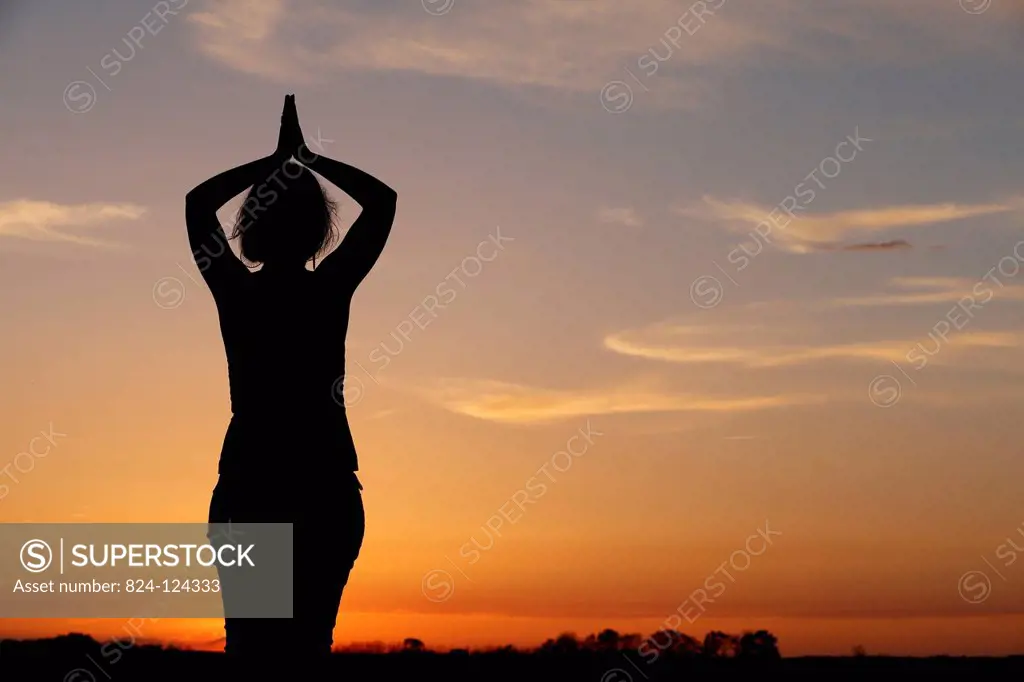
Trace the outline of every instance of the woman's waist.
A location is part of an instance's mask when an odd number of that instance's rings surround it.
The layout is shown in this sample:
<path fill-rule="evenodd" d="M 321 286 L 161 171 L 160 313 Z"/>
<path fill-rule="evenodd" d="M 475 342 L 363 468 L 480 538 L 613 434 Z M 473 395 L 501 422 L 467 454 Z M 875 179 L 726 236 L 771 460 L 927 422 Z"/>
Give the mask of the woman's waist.
<path fill-rule="evenodd" d="M 313 480 L 358 470 L 358 456 L 347 425 L 309 427 L 304 425 L 295 425 L 290 428 L 266 423 L 259 424 L 233 419 L 227 430 L 220 455 L 218 469 L 223 474 L 229 473 L 247 478 L 271 478 L 278 482 L 296 479 Z"/>
<path fill-rule="evenodd" d="M 329 393 L 313 398 L 284 392 L 268 395 L 254 395 L 250 392 L 242 396 L 232 391 L 231 400 L 232 419 L 248 423 L 267 421 L 272 423 L 285 422 L 318 423 L 329 423 L 333 421 L 347 419 L 343 400 L 334 401 Z"/>
<path fill-rule="evenodd" d="M 339 408 L 318 410 L 308 409 L 269 409 L 235 410 L 228 427 L 226 438 L 232 440 L 241 439 L 257 445 L 268 440 L 280 445 L 282 439 L 284 444 L 315 443 L 351 445 L 351 433 L 345 411 Z"/>

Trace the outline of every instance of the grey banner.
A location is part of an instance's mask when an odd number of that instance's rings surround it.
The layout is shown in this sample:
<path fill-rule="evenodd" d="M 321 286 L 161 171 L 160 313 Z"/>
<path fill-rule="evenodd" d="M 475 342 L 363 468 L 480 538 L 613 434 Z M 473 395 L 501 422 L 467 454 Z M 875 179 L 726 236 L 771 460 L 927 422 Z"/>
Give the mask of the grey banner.
<path fill-rule="evenodd" d="M 0 618 L 291 618 L 293 593 L 292 524 L 278 523 L 120 524 L 0 524 Z"/>

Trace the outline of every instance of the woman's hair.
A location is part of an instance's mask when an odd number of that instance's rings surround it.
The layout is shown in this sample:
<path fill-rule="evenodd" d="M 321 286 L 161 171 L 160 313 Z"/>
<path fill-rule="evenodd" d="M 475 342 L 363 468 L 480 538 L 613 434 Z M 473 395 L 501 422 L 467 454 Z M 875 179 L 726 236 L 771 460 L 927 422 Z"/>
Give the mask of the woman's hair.
<path fill-rule="evenodd" d="M 251 264 L 287 261 L 305 263 L 329 250 L 337 236 L 336 228 L 337 204 L 328 195 L 311 170 L 289 159 L 277 175 L 276 180 L 253 186 L 238 211 L 231 238 L 240 240 L 242 257 Z"/>

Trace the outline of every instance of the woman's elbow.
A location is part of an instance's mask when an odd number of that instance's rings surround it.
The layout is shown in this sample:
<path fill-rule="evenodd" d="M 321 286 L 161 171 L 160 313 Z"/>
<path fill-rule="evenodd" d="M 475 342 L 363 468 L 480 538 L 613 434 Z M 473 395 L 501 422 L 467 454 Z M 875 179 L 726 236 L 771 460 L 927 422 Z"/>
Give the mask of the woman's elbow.
<path fill-rule="evenodd" d="M 381 204 L 390 208 L 394 208 L 397 203 L 397 192 L 389 186 L 383 185 L 380 201 Z"/>
<path fill-rule="evenodd" d="M 185 202 L 186 208 L 198 206 L 201 202 L 201 196 L 198 186 L 185 194 Z"/>

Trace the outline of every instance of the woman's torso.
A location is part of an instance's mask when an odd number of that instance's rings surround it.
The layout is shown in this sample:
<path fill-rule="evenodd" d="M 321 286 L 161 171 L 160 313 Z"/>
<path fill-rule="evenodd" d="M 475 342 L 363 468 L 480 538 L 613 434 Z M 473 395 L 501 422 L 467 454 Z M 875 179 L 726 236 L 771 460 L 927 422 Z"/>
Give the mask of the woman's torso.
<path fill-rule="evenodd" d="M 345 342 L 351 296 L 324 288 L 315 272 L 304 271 L 285 277 L 253 272 L 242 287 L 217 302 L 228 367 L 232 417 L 225 439 L 219 471 L 257 477 L 267 470 L 300 465 L 318 470 L 356 471 L 358 466 L 342 397 L 345 362 Z"/>

